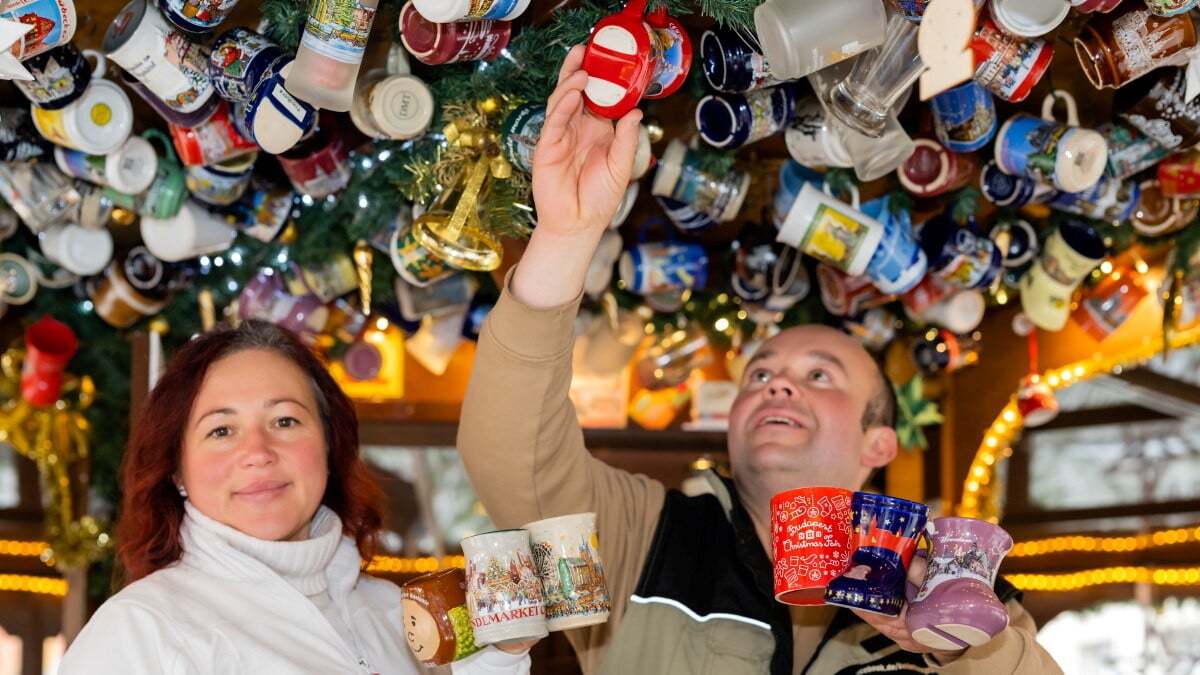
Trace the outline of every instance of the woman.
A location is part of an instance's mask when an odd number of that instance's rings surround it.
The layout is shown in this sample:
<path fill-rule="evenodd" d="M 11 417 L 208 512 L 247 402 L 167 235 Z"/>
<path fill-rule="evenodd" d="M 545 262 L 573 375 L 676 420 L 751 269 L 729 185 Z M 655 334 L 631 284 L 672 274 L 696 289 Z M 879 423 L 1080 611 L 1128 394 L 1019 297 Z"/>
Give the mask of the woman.
<path fill-rule="evenodd" d="M 118 563 L 127 585 L 98 610 L 65 654 L 60 674 L 82 673 L 340 673 L 368 675 L 424 672 L 409 653 L 401 623 L 401 593 L 395 584 L 360 573 L 381 527 L 381 493 L 359 456 L 356 414 L 351 403 L 315 356 L 285 329 L 252 320 L 236 328 L 207 333 L 182 346 L 149 396 L 124 458 L 122 518 L 118 525 Z M 488 649 L 454 666 L 454 673 L 528 673 L 529 656 Z"/>

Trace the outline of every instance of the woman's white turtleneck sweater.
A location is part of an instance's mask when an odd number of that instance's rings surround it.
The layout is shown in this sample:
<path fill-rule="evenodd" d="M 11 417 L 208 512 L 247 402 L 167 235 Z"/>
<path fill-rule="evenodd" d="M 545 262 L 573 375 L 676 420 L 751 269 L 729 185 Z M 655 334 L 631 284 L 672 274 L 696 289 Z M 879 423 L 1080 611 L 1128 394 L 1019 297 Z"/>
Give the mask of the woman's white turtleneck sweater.
<path fill-rule="evenodd" d="M 286 675 L 291 674 L 401 675 L 440 672 L 421 667 L 410 654 L 402 631 L 400 589 L 390 582 L 359 573 L 361 560 L 353 541 L 341 534 L 341 521 L 335 513 L 322 505 L 311 523 L 309 540 L 290 542 L 262 541 L 208 518 L 188 503 L 181 533 L 184 553 L 179 562 L 129 585 L 102 605 L 66 652 L 59 675 L 222 674 Z M 489 648 L 453 666 L 454 675 L 519 675 L 529 672 L 529 658 Z"/>

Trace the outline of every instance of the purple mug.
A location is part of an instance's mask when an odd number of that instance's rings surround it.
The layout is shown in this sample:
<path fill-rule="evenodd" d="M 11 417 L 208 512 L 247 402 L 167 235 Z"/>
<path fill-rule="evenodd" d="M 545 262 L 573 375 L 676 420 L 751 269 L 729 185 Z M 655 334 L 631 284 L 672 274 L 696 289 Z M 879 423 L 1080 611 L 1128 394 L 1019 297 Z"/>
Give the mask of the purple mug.
<path fill-rule="evenodd" d="M 957 650 L 985 643 L 1007 627 L 1009 619 L 1007 610 L 993 590 L 1000 563 L 1013 546 L 1012 536 L 997 525 L 978 519 L 959 517 L 940 517 L 931 521 L 927 528 L 931 543 L 925 577 L 919 590 L 909 600 L 906 622 L 914 640 L 936 649 Z"/>

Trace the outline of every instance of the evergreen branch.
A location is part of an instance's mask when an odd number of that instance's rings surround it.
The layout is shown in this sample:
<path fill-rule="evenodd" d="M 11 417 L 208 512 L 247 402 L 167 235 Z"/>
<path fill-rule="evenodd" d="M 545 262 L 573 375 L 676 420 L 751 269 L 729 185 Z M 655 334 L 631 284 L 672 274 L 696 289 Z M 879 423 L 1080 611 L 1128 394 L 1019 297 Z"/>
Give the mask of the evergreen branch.
<path fill-rule="evenodd" d="M 264 32 L 265 36 L 288 52 L 295 53 L 299 46 L 301 34 L 308 17 L 308 4 L 302 0 L 262 0 L 262 16 L 266 25 Z"/>

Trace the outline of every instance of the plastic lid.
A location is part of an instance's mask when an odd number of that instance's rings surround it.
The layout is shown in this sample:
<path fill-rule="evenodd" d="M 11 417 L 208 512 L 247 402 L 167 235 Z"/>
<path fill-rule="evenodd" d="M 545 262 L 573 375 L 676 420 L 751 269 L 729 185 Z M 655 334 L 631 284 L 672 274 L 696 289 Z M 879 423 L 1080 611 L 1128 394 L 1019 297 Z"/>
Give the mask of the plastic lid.
<path fill-rule="evenodd" d="M 131 135 L 118 150 L 107 156 L 105 166 L 105 177 L 110 187 L 127 194 L 138 194 L 149 188 L 156 176 L 158 161 L 158 156 L 153 146 L 142 137 Z"/>
<path fill-rule="evenodd" d="M 109 154 L 118 148 L 129 138 L 133 123 L 131 102 L 124 91 L 116 84 L 108 80 L 94 79 L 88 89 L 67 114 L 71 116 L 72 126 L 78 133 L 79 148 L 91 154 Z"/>
<path fill-rule="evenodd" d="M 386 135 L 396 140 L 402 140 L 414 137 L 428 129 L 434 115 L 434 100 L 429 88 L 418 78 L 405 75 L 394 75 L 383 80 L 370 89 L 368 96 L 368 107 L 374 126 Z"/>

